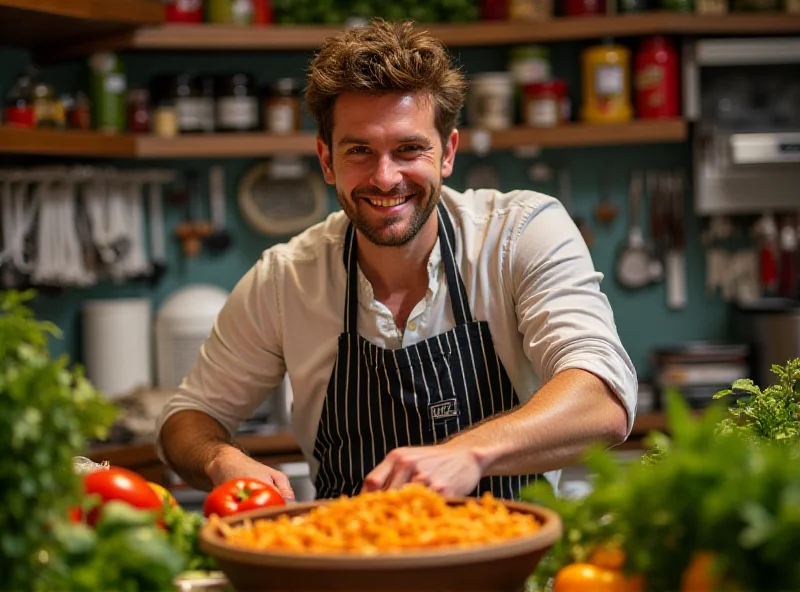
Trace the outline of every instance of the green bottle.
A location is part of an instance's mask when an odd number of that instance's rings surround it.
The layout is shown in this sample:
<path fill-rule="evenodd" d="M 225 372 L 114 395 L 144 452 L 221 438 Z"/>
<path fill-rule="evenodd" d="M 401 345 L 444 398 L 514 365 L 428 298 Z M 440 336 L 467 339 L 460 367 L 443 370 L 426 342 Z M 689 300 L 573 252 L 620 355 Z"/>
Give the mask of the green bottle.
<path fill-rule="evenodd" d="M 92 119 L 95 129 L 105 132 L 119 133 L 125 131 L 126 126 L 125 107 L 126 90 L 127 86 L 124 66 L 120 58 L 116 54 L 107 52 L 93 54 L 89 59 L 90 79 L 90 93 L 92 104 Z"/>

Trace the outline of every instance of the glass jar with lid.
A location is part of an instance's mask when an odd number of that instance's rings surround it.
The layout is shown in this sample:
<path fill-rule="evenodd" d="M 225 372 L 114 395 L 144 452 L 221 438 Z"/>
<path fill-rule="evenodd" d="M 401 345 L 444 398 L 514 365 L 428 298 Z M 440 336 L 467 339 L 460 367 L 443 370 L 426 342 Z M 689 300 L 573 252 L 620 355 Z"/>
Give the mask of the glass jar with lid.
<path fill-rule="evenodd" d="M 221 131 L 250 131 L 257 130 L 259 125 L 258 100 L 252 77 L 244 73 L 238 73 L 223 77 L 218 81 L 216 110 L 217 128 Z"/>
<path fill-rule="evenodd" d="M 270 133 L 282 135 L 295 133 L 299 131 L 301 126 L 301 85 L 298 80 L 291 78 L 282 78 L 273 83 L 268 91 L 264 106 L 264 119 L 265 127 Z"/>

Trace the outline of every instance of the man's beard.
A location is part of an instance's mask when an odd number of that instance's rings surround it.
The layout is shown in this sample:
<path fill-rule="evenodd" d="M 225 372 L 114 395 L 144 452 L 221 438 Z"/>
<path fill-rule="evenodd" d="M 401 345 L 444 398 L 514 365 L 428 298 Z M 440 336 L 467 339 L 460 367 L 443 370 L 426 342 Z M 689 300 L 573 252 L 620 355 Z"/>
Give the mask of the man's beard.
<path fill-rule="evenodd" d="M 357 230 L 371 242 L 377 246 L 398 247 L 407 244 L 417 235 L 428 220 L 436 207 L 440 198 L 442 184 L 441 180 L 436 186 L 431 182 L 426 192 L 422 186 L 411 183 L 403 184 L 386 195 L 374 189 L 354 189 L 348 199 L 337 187 L 337 198 L 342 208 Z M 384 218 L 378 222 L 373 221 L 363 214 L 360 207 L 370 207 L 362 204 L 366 196 L 388 198 L 397 197 L 414 194 L 410 199 L 413 210 L 407 225 L 403 228 L 391 229 L 388 234 L 385 230 L 397 224 L 401 220 L 401 216 L 393 216 Z"/>

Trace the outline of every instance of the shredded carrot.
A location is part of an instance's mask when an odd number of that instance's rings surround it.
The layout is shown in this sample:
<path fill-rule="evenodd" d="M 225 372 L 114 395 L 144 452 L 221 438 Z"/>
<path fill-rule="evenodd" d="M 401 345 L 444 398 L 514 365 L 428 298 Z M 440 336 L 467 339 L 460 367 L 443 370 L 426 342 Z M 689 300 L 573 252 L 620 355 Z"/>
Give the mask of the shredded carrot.
<path fill-rule="evenodd" d="M 461 505 L 449 505 L 444 497 L 418 484 L 410 484 L 399 490 L 364 493 L 354 497 L 343 497 L 329 504 L 317 507 L 302 516 L 290 517 L 281 514 L 278 518 L 249 521 L 232 528 L 219 528 L 227 543 L 243 548 L 302 553 L 346 553 L 370 555 L 448 547 L 462 548 L 501 542 L 535 533 L 541 526 L 534 516 L 510 510 L 489 493 Z"/>

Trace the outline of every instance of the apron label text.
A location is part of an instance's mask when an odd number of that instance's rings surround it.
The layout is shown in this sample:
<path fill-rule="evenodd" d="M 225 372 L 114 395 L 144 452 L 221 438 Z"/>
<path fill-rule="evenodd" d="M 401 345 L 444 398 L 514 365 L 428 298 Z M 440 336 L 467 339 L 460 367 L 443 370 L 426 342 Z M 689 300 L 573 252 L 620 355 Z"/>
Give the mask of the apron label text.
<path fill-rule="evenodd" d="M 444 420 L 449 418 L 458 417 L 458 412 L 457 401 L 455 398 L 451 398 L 429 405 L 430 416 L 432 420 Z"/>

